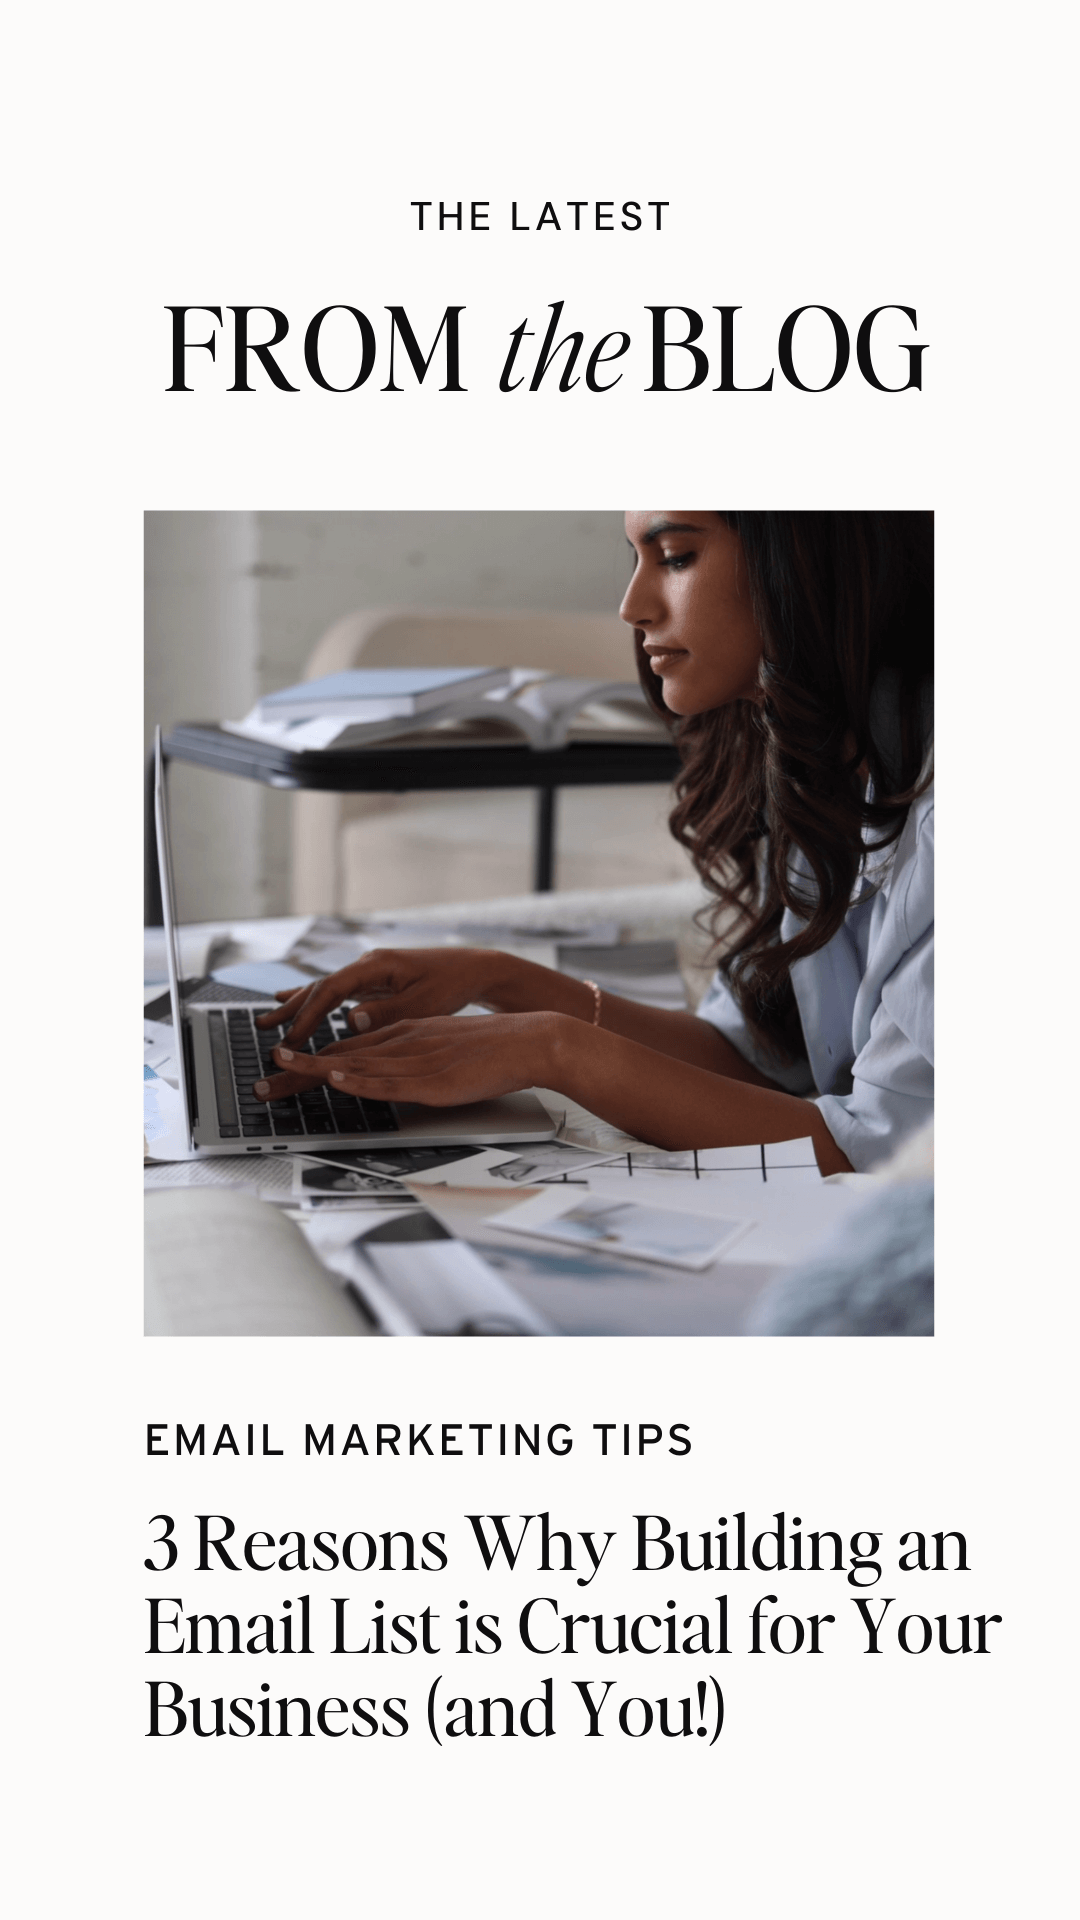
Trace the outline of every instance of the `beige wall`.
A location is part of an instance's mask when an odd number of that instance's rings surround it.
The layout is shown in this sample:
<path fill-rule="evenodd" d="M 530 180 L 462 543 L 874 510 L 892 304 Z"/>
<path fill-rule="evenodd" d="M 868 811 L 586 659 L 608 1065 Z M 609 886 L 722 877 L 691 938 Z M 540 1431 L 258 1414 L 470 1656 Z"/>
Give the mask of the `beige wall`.
<path fill-rule="evenodd" d="M 258 694 L 257 516 L 251 513 L 147 513 L 145 520 L 145 750 L 150 751 L 155 723 L 167 729 L 178 721 L 237 716 L 250 708 Z M 264 904 L 260 852 L 263 805 L 260 790 L 245 782 L 229 781 L 177 763 L 170 769 L 170 800 L 179 911 L 184 920 L 270 911 Z"/>
<path fill-rule="evenodd" d="M 146 689 L 148 744 L 154 722 L 241 716 L 262 692 L 299 678 L 315 644 L 330 624 L 354 608 L 392 604 L 600 612 L 616 608 L 628 576 L 621 512 L 152 513 L 146 516 Z M 289 796 L 178 764 L 171 775 L 174 850 L 181 917 L 195 919 L 287 911 L 289 902 Z"/>

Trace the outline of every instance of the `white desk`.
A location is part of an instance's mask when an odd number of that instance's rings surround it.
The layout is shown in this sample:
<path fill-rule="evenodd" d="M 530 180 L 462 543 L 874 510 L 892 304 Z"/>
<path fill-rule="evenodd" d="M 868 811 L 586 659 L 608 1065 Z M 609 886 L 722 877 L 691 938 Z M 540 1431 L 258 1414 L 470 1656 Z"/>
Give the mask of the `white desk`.
<path fill-rule="evenodd" d="M 515 1266 L 513 1285 L 565 1334 L 740 1334 L 749 1309 L 778 1266 L 740 1257 L 737 1246 L 729 1258 L 705 1275 L 646 1268 L 617 1280 L 574 1277 L 538 1260 L 535 1276 L 523 1277 Z M 680 883 L 673 887 L 635 889 L 607 895 L 550 895 L 395 913 L 393 921 L 446 926 L 448 937 L 456 921 L 521 928 L 526 941 L 550 924 L 587 926 L 603 919 L 616 922 L 626 934 L 673 937 L 699 903 L 699 889 Z M 184 974 L 204 971 L 214 942 L 230 939 L 229 962 L 279 959 L 311 923 L 307 916 L 282 919 L 205 924 L 181 930 L 181 955 Z M 500 1237 L 482 1222 L 497 1206 L 491 1195 L 443 1189 L 428 1195 L 432 1211 L 453 1234 L 491 1252 L 497 1268 Z M 616 1153 L 638 1144 L 557 1092 L 539 1093 L 560 1127 L 560 1137 L 573 1145 Z M 241 1278 L 243 1234 L 223 1224 L 222 1288 Z M 160 930 L 147 929 L 148 999 L 160 993 L 165 961 Z M 813 1195 L 817 1237 L 848 1210 L 843 1196 L 836 1193 L 823 1201 L 820 1188 Z M 203 1273 L 213 1258 L 213 1231 L 196 1236 Z M 193 1188 L 193 1210 L 229 1210 L 225 1201 L 194 1200 L 205 1189 Z M 184 1200 L 176 1193 L 169 1196 L 171 1212 L 182 1215 Z M 273 1309 L 284 1328 L 289 1311 Z M 253 1228 L 261 1216 L 250 1214 Z"/>

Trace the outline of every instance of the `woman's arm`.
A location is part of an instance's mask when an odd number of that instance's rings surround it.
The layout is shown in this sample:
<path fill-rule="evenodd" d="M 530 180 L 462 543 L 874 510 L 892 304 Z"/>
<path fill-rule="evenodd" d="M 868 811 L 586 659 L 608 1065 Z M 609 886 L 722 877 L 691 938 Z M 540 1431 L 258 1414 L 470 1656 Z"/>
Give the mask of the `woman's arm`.
<path fill-rule="evenodd" d="M 605 991 L 601 996 L 599 1025 L 602 1030 L 632 1040 L 655 1051 L 748 1084 L 766 1087 L 773 1085 L 712 1026 L 688 1012 L 649 1007 Z M 509 962 L 506 972 L 484 1003 L 498 1011 L 517 1012 L 540 1010 L 563 1013 L 592 1025 L 596 1006 L 592 990 L 576 978 L 509 956 L 499 956 Z"/>
<path fill-rule="evenodd" d="M 702 1148 L 811 1137 L 822 1174 L 850 1170 L 850 1164 L 833 1139 L 816 1104 L 770 1087 L 751 1084 L 651 1048 L 632 1038 L 592 1026 L 564 1012 L 527 1012 L 471 1019 L 437 1017 L 399 1023 L 339 1043 L 314 1056 L 282 1045 L 274 1051 L 283 1073 L 256 1084 L 260 1098 L 278 1098 L 318 1081 L 359 1097 L 442 1106 L 469 1103 L 538 1084 L 561 1093 L 630 1134 L 665 1149 Z"/>
<path fill-rule="evenodd" d="M 850 1163 L 836 1144 L 815 1102 L 786 1093 L 755 1076 L 725 1040 L 704 1022 L 697 1022 L 746 1072 L 737 1078 L 720 1068 L 659 1054 L 633 1041 L 591 1029 L 585 1041 L 564 1031 L 555 1036 L 553 1046 L 555 1079 L 544 1082 L 635 1137 L 669 1149 L 767 1143 L 810 1136 L 822 1174 L 851 1171 Z"/>
<path fill-rule="evenodd" d="M 472 1002 L 506 1014 L 550 1012 L 592 1025 L 595 1008 L 593 992 L 582 981 L 515 956 L 485 949 L 424 949 L 378 951 L 306 988 L 278 996 L 283 1003 L 280 1013 L 257 1016 L 258 1025 L 287 1024 L 286 1045 L 303 1046 L 329 1011 L 348 998 L 362 1002 L 348 1017 L 357 1033 L 380 1031 L 405 1019 L 427 1018 L 451 1013 Z M 650 1008 L 605 991 L 601 1003 L 600 1028 L 671 1057 L 751 1085 L 766 1087 L 773 1085 L 713 1027 L 690 1013 Z"/>

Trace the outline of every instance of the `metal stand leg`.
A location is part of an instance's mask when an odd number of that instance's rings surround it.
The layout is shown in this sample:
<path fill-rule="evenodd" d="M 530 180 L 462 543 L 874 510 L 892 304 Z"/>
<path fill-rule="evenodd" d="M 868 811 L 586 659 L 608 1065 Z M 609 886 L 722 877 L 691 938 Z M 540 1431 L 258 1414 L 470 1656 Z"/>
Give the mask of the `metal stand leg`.
<path fill-rule="evenodd" d="M 158 863 L 155 812 L 155 761 L 152 753 L 148 762 L 146 792 L 144 839 L 144 925 L 154 927 L 163 925 L 163 907 Z M 163 779 L 168 765 L 163 762 Z"/>
<path fill-rule="evenodd" d="M 551 786 L 537 789 L 536 800 L 536 834 L 534 864 L 534 891 L 541 892 L 551 891 L 553 887 L 555 856 L 555 823 L 556 789 Z"/>

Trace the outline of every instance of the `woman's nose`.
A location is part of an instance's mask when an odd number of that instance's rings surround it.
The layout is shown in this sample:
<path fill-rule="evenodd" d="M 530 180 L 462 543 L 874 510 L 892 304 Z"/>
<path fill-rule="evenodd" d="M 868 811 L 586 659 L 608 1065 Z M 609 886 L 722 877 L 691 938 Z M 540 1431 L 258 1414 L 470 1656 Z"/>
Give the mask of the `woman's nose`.
<path fill-rule="evenodd" d="M 649 625 L 653 616 L 648 595 L 642 584 L 640 568 L 637 568 L 631 579 L 619 609 L 619 617 L 628 624 L 636 628 Z"/>

